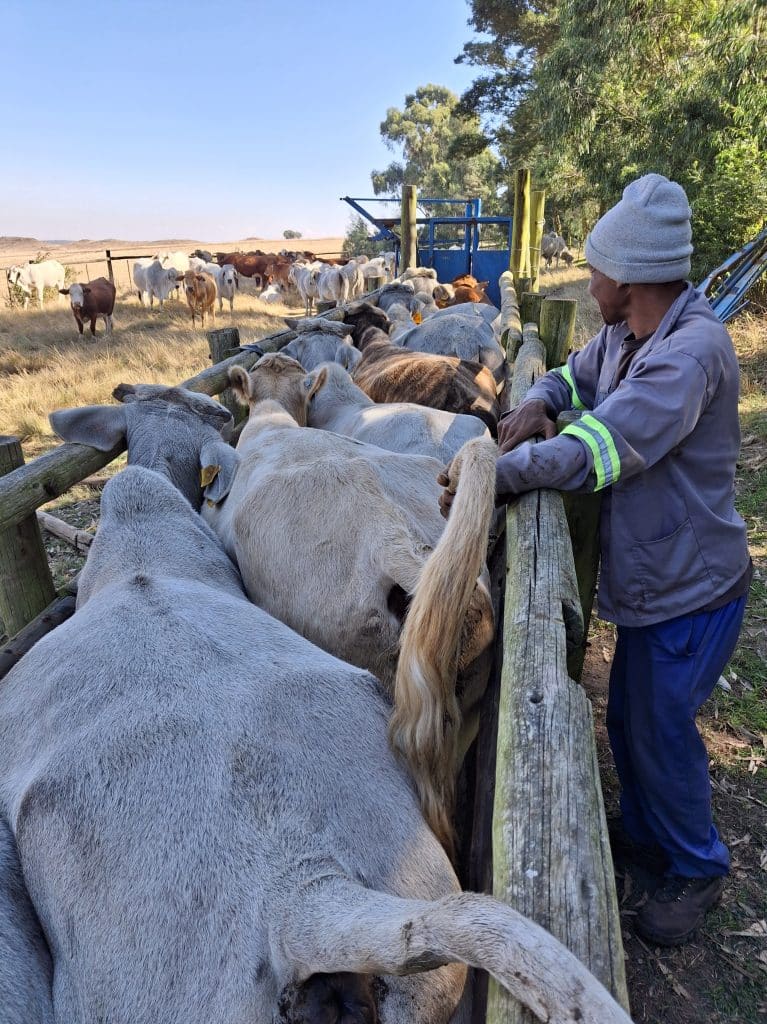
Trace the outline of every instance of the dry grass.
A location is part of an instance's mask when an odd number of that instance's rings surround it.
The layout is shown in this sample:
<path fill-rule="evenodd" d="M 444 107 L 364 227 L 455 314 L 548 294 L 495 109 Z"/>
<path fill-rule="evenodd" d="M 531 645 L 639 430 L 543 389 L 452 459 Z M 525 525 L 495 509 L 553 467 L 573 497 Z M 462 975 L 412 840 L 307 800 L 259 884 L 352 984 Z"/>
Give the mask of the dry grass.
<path fill-rule="evenodd" d="M 209 351 L 204 329 L 192 328 L 188 306 L 172 298 L 161 308 L 144 308 L 125 289 L 119 294 L 114 314 L 115 331 L 108 339 L 100 322 L 95 340 L 87 333 L 80 338 L 68 304 L 48 304 L 44 310 L 0 310 L 0 433 L 21 436 L 27 458 L 40 453 L 56 443 L 48 424 L 48 412 L 61 407 L 110 402 L 112 389 L 121 382 L 175 384 L 197 373 L 209 365 Z M 241 292 L 236 296 L 233 316 L 227 310 L 216 317 L 216 326 L 238 326 L 242 343 L 251 342 L 285 328 L 282 317 L 296 313 L 294 307 L 266 305 L 253 295 Z"/>

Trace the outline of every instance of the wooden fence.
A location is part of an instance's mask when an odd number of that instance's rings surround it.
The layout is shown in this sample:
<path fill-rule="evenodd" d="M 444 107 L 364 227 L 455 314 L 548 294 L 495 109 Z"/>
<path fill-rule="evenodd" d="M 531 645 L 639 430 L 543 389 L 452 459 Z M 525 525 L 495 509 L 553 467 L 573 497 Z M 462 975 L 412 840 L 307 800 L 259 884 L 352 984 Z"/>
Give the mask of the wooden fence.
<path fill-rule="evenodd" d="M 599 779 L 590 704 L 568 668 L 584 643 L 584 615 L 562 497 L 554 491 L 542 490 L 526 494 L 497 517 L 491 541 L 491 578 L 498 623 L 495 664 L 481 710 L 478 738 L 467 758 L 460 786 L 461 875 L 465 887 L 492 893 L 545 927 L 576 954 L 624 1008 L 628 1006 L 619 918 Z M 13 438 L 0 441 L 0 501 L 0 616 L 16 624 L 19 632 L 0 654 L 0 678 L 38 638 L 73 612 L 72 595 L 54 597 L 35 510 L 118 457 L 124 443 L 107 452 L 67 443 L 23 466 L 18 453 L 1 461 Z M 572 319 L 551 300 L 542 300 L 536 322 L 522 324 L 511 273 L 501 277 L 502 338 L 507 350 L 507 384 L 503 398 L 506 409 L 514 406 L 545 367 L 561 361 Z M 474 980 L 473 1021 L 500 1024 L 534 1020 L 508 993 L 477 972 Z M 227 358 L 182 383 L 187 388 L 217 396 L 225 390 L 231 365 L 250 368 L 260 356 L 246 351 Z M 297 335 L 289 329 L 258 342 L 264 350 L 276 351 Z M 340 309 L 322 314 L 333 319 L 344 316 Z"/>

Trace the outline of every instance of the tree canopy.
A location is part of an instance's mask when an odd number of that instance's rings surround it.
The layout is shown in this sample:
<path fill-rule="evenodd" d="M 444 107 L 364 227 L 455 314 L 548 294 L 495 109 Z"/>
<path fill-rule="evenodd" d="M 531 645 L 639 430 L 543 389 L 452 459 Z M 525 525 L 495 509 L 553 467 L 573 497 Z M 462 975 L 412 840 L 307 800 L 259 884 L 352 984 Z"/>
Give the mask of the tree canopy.
<path fill-rule="evenodd" d="M 529 166 L 548 195 L 547 214 L 574 225 L 584 211 L 589 221 L 619 198 L 624 186 L 636 177 L 653 169 L 681 182 L 693 208 L 694 275 L 701 276 L 757 231 L 767 207 L 767 54 L 764 0 L 471 0 L 472 26 L 491 39 L 468 42 L 458 60 L 475 65 L 482 72 L 461 99 L 458 111 L 483 119 L 485 146 L 498 149 L 506 176 L 519 166 Z"/>
<path fill-rule="evenodd" d="M 499 183 L 500 161 L 491 150 L 477 114 L 464 112 L 460 109 L 458 96 L 443 86 L 429 84 L 420 87 L 412 94 L 406 96 L 403 108 L 390 107 L 380 129 L 382 138 L 389 149 L 395 151 L 401 147 L 402 156 L 380 171 L 373 171 L 371 175 L 375 195 L 388 193 L 399 195 L 403 184 L 415 184 L 423 196 L 445 197 L 482 198 L 489 211 L 493 212 Z"/>

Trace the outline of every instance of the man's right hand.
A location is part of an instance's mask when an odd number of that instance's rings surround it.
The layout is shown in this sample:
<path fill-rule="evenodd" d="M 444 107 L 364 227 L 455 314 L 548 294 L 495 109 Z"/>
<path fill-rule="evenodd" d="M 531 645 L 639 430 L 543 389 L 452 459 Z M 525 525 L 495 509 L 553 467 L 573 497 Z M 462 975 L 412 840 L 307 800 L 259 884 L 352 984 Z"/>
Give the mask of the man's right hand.
<path fill-rule="evenodd" d="M 534 399 L 522 403 L 498 423 L 498 437 L 499 455 L 505 454 L 522 442 L 536 436 L 541 435 L 547 440 L 557 436 L 557 430 L 556 423 L 549 417 L 545 401 Z"/>

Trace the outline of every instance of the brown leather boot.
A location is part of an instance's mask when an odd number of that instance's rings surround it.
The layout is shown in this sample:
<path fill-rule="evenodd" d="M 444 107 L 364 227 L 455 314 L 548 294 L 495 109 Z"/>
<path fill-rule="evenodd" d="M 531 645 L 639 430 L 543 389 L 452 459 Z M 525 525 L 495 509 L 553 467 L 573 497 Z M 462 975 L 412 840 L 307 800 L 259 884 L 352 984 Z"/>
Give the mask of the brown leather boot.
<path fill-rule="evenodd" d="M 641 908 L 636 917 L 636 928 L 641 936 L 656 944 L 667 946 L 681 945 L 688 941 L 703 922 L 706 914 L 719 900 L 725 884 L 725 876 L 694 878 L 677 875 L 668 875 L 655 893 Z"/>

